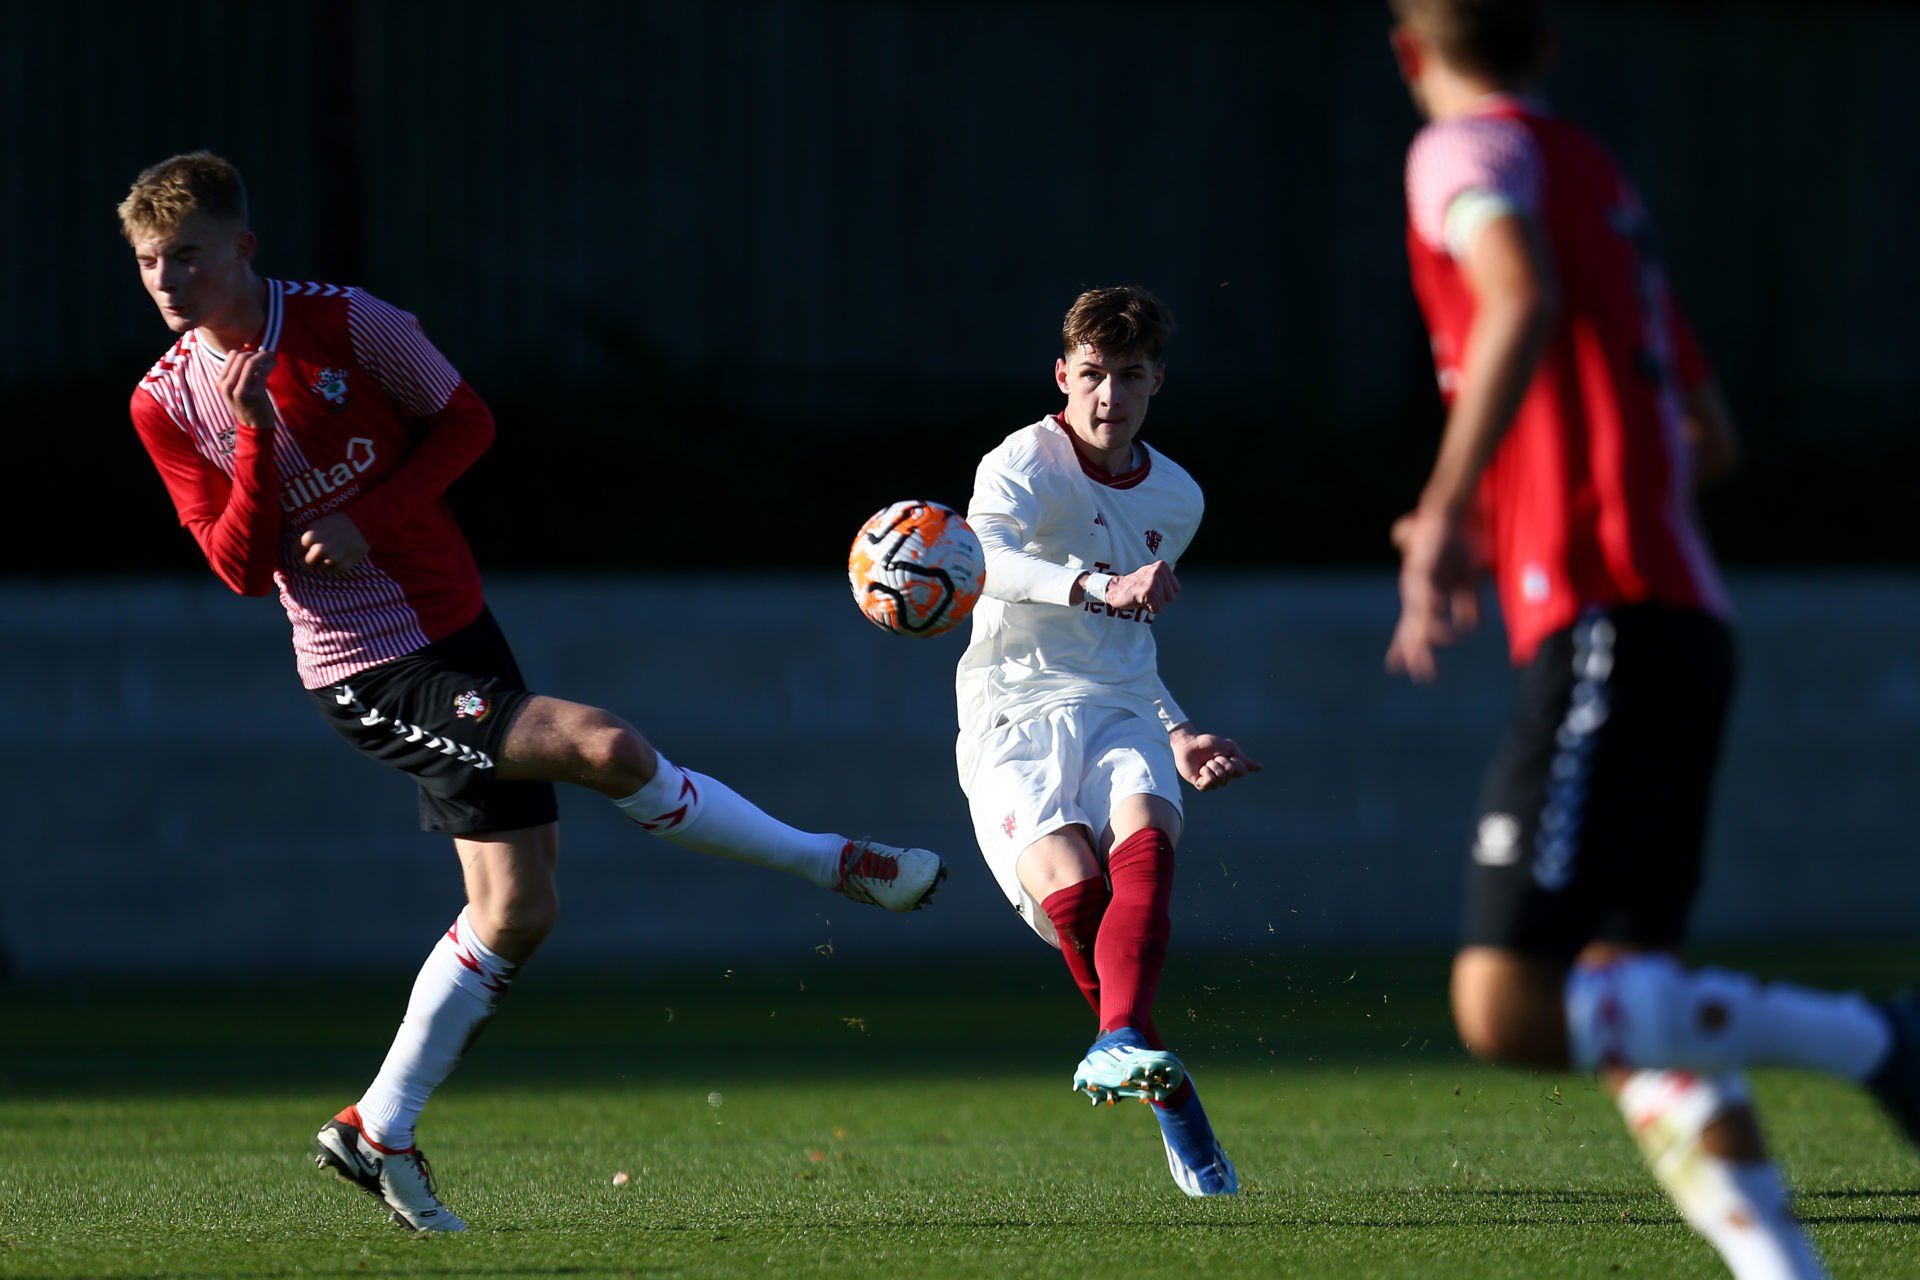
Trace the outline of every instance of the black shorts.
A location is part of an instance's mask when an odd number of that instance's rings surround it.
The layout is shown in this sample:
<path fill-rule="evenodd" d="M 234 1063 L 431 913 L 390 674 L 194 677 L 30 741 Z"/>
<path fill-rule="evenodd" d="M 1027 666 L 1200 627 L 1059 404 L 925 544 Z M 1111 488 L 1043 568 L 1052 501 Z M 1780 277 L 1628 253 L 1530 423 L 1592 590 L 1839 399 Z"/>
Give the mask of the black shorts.
<path fill-rule="evenodd" d="M 370 667 L 336 684 L 308 691 L 328 722 L 365 755 L 412 775 L 418 784 L 421 829 L 460 834 L 516 830 L 547 824 L 558 819 L 554 787 L 544 782 L 495 780 L 492 769 L 516 710 L 532 695 L 527 688 L 504 636 L 488 609 L 467 627 L 410 654 Z"/>
<path fill-rule="evenodd" d="M 1522 677 L 1518 706 L 1483 786 L 1478 831 L 1469 868 L 1463 941 L 1567 961 L 1593 940 L 1671 949 L 1681 942 L 1700 879 L 1710 794 L 1735 676 L 1734 638 L 1725 623 L 1706 613 L 1653 604 L 1589 610 L 1573 626 L 1549 636 Z"/>

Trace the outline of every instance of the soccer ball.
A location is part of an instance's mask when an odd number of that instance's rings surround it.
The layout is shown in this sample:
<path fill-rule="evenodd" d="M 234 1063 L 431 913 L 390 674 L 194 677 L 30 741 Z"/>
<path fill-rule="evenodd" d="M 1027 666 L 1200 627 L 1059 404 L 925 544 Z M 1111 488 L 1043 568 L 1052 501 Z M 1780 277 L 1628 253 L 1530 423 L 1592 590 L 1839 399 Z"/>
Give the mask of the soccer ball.
<path fill-rule="evenodd" d="M 893 634 L 914 637 L 936 636 L 957 627 L 970 615 L 984 587 L 984 554 L 976 536 L 959 512 L 935 502 L 905 501 L 890 504 L 867 520 L 855 537 L 848 559 L 849 582 L 856 602 L 867 619 Z"/>

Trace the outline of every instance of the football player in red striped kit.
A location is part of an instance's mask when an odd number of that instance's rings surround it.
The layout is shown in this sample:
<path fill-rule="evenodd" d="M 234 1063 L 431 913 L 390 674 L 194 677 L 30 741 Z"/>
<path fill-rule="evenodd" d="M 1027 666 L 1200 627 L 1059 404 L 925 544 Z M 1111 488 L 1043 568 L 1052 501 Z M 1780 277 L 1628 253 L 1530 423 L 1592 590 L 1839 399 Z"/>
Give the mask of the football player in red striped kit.
<path fill-rule="evenodd" d="M 422 827 L 451 834 L 462 868 L 468 904 L 425 960 L 392 1048 L 365 1094 L 319 1130 L 317 1162 L 379 1198 L 396 1224 L 417 1230 L 461 1230 L 465 1223 L 439 1200 L 413 1138 L 419 1114 L 555 923 L 557 839 L 555 781 L 598 790 L 649 833 L 696 851 L 785 871 L 856 900 L 903 912 L 927 904 L 946 871 L 936 854 L 788 827 L 710 777 L 673 764 L 615 713 L 530 692 L 484 599 L 479 571 L 442 495 L 491 443 L 496 426 L 485 404 L 408 315 L 358 288 L 263 278 L 254 269 L 255 244 L 241 175 L 225 159 L 202 151 L 165 160 L 141 173 L 117 212 L 148 292 L 177 339 L 133 393 L 131 419 L 188 529 L 225 585 L 248 596 L 277 592 L 291 622 L 298 674 L 321 714 L 363 753 L 416 778 Z"/>
<path fill-rule="evenodd" d="M 1235 1194 L 1239 1182 L 1181 1062 L 1161 1040 L 1151 1012 L 1170 942 L 1174 850 L 1183 828 L 1180 783 L 1210 791 L 1259 769 L 1232 740 L 1197 730 L 1158 678 L 1153 626 L 1180 593 L 1175 564 L 1197 529 L 1204 502 L 1191 475 L 1138 437 L 1152 397 L 1164 381 L 1163 349 L 1173 325 L 1168 311 L 1146 291 L 1126 287 L 1089 290 L 1077 299 L 1066 316 L 1055 374 L 1066 407 L 1009 436 L 979 462 L 967 515 L 987 557 L 986 585 L 956 677 L 959 775 L 982 854 L 1004 893 L 1036 934 L 1057 948 L 1098 1020 L 1099 1033 L 1074 1074 L 1073 1085 L 1096 1101 L 1135 1096 L 1152 1104 L 1175 1183 L 1191 1197 Z"/>
<path fill-rule="evenodd" d="M 1402 608 L 1386 664 L 1422 682 L 1435 676 L 1435 651 L 1473 623 L 1475 579 L 1490 568 L 1521 683 L 1517 710 L 1485 782 L 1451 1002 L 1462 1040 L 1477 1056 L 1518 1065 L 1600 1072 L 1650 1163 L 1684 1214 L 1742 1278 L 1823 1275 L 1762 1144 L 1742 1068 L 1783 1064 L 1828 1072 L 1868 1085 L 1913 1138 L 1920 1134 L 1920 1013 L 1908 997 L 1883 1004 L 1682 965 L 1676 957 L 1700 874 L 1709 792 L 1735 670 L 1729 606 L 1694 512 L 1693 478 L 1725 470 L 1736 452 L 1727 408 L 1660 270 L 1647 212 L 1612 160 L 1589 136 L 1523 93 L 1543 66 L 1549 36 L 1539 0 L 1393 0 L 1392 51 L 1427 123 L 1410 146 L 1406 171 L 1409 259 L 1448 411 L 1435 463 L 1415 509 L 1395 524 Z"/>

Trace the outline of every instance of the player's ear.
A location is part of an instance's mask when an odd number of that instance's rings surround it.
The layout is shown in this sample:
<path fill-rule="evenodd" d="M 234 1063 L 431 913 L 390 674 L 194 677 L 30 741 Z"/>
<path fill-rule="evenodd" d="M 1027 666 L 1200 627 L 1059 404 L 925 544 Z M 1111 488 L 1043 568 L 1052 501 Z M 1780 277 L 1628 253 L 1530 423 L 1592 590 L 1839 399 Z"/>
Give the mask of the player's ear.
<path fill-rule="evenodd" d="M 1153 378 L 1153 382 L 1149 392 L 1150 396 L 1158 393 L 1164 383 L 1166 370 L 1165 364 L 1156 362 Z"/>
<path fill-rule="evenodd" d="M 1063 357 L 1057 357 L 1055 365 L 1056 385 L 1063 394 L 1069 392 L 1067 363 Z"/>
<path fill-rule="evenodd" d="M 1402 23 L 1390 28 L 1389 43 L 1401 78 L 1409 84 L 1415 83 L 1419 76 L 1422 58 L 1422 49 L 1419 39 L 1407 24 Z"/>
<path fill-rule="evenodd" d="M 257 237 L 249 230 L 243 229 L 236 234 L 234 242 L 236 256 L 241 262 L 250 264 L 257 249 Z"/>

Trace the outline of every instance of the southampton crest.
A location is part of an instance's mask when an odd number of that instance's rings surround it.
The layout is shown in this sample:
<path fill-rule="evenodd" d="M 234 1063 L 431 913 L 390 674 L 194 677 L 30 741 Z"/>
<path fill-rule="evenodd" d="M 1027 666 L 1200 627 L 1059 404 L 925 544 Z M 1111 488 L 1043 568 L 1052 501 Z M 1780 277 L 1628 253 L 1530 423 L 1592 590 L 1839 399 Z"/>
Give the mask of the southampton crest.
<path fill-rule="evenodd" d="M 347 407 L 351 399 L 347 371 L 330 367 L 319 370 L 309 388 L 311 392 L 323 398 L 327 403 L 328 412 L 335 412 Z"/>

